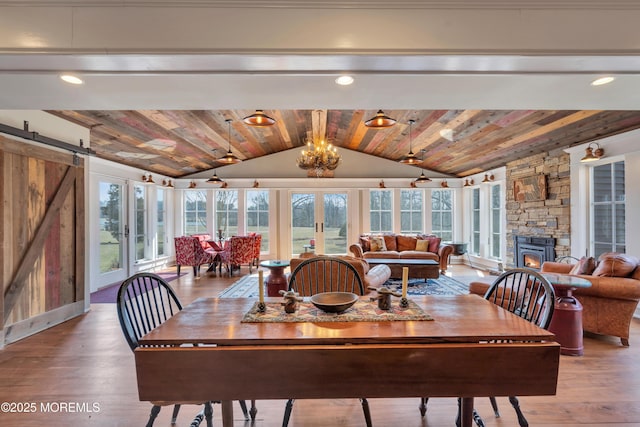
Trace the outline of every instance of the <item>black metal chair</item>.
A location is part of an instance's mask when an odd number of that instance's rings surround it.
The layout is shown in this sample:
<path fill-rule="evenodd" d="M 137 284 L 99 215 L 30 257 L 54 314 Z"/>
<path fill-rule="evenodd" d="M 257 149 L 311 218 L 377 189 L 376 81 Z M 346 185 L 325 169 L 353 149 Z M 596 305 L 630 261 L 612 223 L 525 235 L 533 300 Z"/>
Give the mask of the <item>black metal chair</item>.
<path fill-rule="evenodd" d="M 144 335 L 160 325 L 183 308 L 177 296 L 168 283 L 156 274 L 143 272 L 134 275 L 124 281 L 119 289 L 116 304 L 118 317 L 124 336 L 132 351 L 139 347 L 139 339 Z M 204 402 L 204 411 L 198 414 L 191 425 L 198 426 L 204 417 L 207 421 L 207 426 L 212 427 L 212 401 Z M 160 411 L 161 407 L 159 404 L 153 404 L 149 419 L 146 426 L 151 427 Z M 175 424 L 180 407 L 177 403 L 174 407 L 171 423 Z M 249 419 L 245 401 L 239 401 L 246 420 Z M 252 405 L 252 419 L 255 419 L 255 405 Z"/>
<path fill-rule="evenodd" d="M 515 268 L 507 271 L 498 277 L 485 293 L 484 298 L 542 328 L 547 329 L 553 316 L 555 300 L 555 293 L 553 287 L 545 277 L 535 270 L 528 268 Z M 527 427 L 528 423 L 521 410 L 517 397 L 510 395 L 509 400 L 515 411 L 520 427 Z M 496 418 L 500 418 L 500 415 L 495 397 L 489 397 Z M 484 423 L 474 408 L 473 416 L 474 420 L 479 427 L 484 427 Z M 421 415 L 425 415 L 427 398 L 422 398 L 420 406 Z M 459 409 L 456 425 L 460 427 L 460 398 L 458 402 Z"/>
<path fill-rule="evenodd" d="M 350 264 L 342 259 L 331 257 L 313 257 L 305 260 L 296 267 L 290 275 L 288 289 L 298 292 L 302 296 L 311 296 L 318 293 L 327 292 L 351 292 L 360 295 L 364 294 L 364 289 L 362 281 L 356 269 Z M 372 427 L 369 405 L 366 398 L 360 398 L 367 427 Z M 282 427 L 287 427 L 293 407 L 294 399 L 289 399 L 286 404 Z"/>

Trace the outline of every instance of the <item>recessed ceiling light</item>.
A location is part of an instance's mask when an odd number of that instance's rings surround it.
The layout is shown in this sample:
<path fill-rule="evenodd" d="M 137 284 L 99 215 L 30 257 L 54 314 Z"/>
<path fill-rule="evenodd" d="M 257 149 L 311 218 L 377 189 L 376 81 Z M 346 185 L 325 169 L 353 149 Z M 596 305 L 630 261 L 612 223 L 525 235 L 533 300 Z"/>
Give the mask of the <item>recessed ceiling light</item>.
<path fill-rule="evenodd" d="M 349 85 L 353 83 L 354 82 L 354 78 L 352 76 L 346 75 L 342 75 L 335 79 L 335 82 L 340 85 Z"/>
<path fill-rule="evenodd" d="M 615 80 L 615 78 L 610 76 L 606 76 L 608 77 L 602 77 L 595 80 L 591 82 L 592 87 L 593 86 L 597 86 L 606 84 L 610 83 Z"/>
<path fill-rule="evenodd" d="M 83 80 L 76 76 L 72 75 L 61 75 L 60 78 L 64 81 L 71 84 L 79 85 L 84 83 Z"/>

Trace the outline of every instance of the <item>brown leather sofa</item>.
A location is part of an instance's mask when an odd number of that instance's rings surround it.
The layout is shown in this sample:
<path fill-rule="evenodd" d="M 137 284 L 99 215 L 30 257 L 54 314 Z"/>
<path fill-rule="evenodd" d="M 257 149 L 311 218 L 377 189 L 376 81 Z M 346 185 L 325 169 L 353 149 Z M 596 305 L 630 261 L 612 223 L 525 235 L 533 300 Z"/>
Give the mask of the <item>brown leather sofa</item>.
<path fill-rule="evenodd" d="M 639 260 L 635 257 L 624 254 L 612 253 L 604 253 L 599 258 L 597 264 L 587 258 L 583 258 L 580 263 L 574 265 L 555 262 L 544 262 L 540 272 L 549 273 L 569 274 L 589 280 L 593 286 L 586 288 L 576 289 L 573 293 L 581 303 L 583 307 L 583 330 L 593 333 L 620 337 L 623 346 L 629 346 L 629 330 L 632 319 L 640 298 L 640 273 Z M 485 283 L 471 282 L 469 292 L 483 295 L 489 285 Z"/>
<path fill-rule="evenodd" d="M 413 236 L 396 234 L 386 234 L 381 236 L 361 235 L 358 243 L 352 244 L 349 249 L 353 253 L 355 257 L 367 259 L 375 258 L 426 259 L 434 260 L 439 263 L 439 268 L 441 273 L 445 273 L 449 262 L 449 256 L 454 252 L 454 246 L 441 243 L 441 238 L 434 235 L 426 235 L 422 234 Z M 384 246 L 379 250 L 372 250 L 372 239 L 380 237 L 384 240 Z M 420 248 L 418 241 L 428 241 Z"/>
<path fill-rule="evenodd" d="M 349 256 L 334 256 L 334 258 L 338 258 L 343 260 L 354 266 L 363 283 L 364 291 L 365 295 L 369 292 L 368 287 L 373 287 L 377 288 L 383 285 L 391 276 L 391 269 L 386 265 L 377 265 L 371 268 L 365 260 Z M 292 258 L 290 261 L 290 268 L 293 272 L 297 266 L 303 261 L 311 257 L 310 255 L 298 258 Z"/>

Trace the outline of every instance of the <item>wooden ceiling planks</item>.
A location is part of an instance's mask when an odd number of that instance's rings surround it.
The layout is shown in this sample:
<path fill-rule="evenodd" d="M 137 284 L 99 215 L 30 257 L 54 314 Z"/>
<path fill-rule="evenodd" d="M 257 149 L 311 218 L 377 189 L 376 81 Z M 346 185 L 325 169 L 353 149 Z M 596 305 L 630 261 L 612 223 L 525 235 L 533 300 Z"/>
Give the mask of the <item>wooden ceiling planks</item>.
<path fill-rule="evenodd" d="M 398 121 L 394 127 L 377 130 L 365 127 L 363 121 L 375 115 L 375 110 L 323 110 L 319 121 L 312 110 L 265 110 L 266 114 L 276 119 L 276 125 L 268 127 L 250 127 L 241 121 L 254 110 L 230 110 L 60 111 L 48 112 L 91 129 L 91 146 L 100 157 L 149 171 L 177 178 L 193 172 L 208 170 L 220 164 L 216 160 L 227 151 L 229 143 L 225 119 L 232 118 L 231 151 L 244 161 L 304 145 L 314 132 L 318 135 L 324 132 L 327 141 L 337 146 L 396 161 L 406 155 L 409 149 L 408 120 L 416 120 L 412 133 L 412 150 L 419 158 L 421 149 L 425 149 L 425 162 L 421 167 L 437 172 L 460 177 L 496 168 L 522 156 L 592 141 L 596 139 L 640 128 L 640 111 L 479 110 L 385 110 L 386 114 Z"/>

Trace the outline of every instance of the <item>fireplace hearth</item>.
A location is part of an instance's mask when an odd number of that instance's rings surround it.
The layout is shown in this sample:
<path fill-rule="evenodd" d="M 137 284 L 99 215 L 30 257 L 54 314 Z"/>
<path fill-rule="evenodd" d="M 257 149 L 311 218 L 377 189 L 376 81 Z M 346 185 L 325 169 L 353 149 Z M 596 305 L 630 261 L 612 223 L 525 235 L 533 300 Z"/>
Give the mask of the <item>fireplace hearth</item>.
<path fill-rule="evenodd" d="M 555 258 L 555 238 L 548 238 L 524 236 L 516 236 L 514 238 L 514 264 L 518 267 L 527 267 L 539 270 L 545 261 L 553 261 Z"/>

